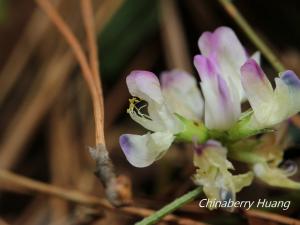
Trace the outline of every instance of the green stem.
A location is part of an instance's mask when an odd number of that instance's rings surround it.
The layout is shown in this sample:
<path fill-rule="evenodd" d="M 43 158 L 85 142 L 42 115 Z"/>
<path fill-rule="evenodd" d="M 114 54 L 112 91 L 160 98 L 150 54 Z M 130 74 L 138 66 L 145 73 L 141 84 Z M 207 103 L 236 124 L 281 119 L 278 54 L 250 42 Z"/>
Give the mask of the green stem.
<path fill-rule="evenodd" d="M 202 191 L 202 187 L 197 187 L 197 188 L 176 199 L 172 202 L 165 206 L 148 217 L 145 218 L 139 222 L 135 223 L 135 225 L 149 225 L 154 224 L 162 218 L 168 214 L 171 213 L 182 206 L 183 205 L 190 202 L 196 198 L 198 196 L 199 196 Z"/>
<path fill-rule="evenodd" d="M 220 4 L 223 6 L 226 11 L 235 21 L 241 28 L 253 43 L 262 53 L 267 59 L 274 68 L 279 72 L 285 71 L 285 67 L 283 65 L 272 51 L 260 38 L 246 20 L 241 14 L 238 10 L 231 2 L 231 0 L 219 0 Z"/>

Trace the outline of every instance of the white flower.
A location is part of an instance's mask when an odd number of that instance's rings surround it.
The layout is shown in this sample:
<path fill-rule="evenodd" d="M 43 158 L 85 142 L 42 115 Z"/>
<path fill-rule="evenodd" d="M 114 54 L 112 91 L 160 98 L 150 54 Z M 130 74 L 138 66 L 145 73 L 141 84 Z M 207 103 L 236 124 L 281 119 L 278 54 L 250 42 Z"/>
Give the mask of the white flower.
<path fill-rule="evenodd" d="M 231 28 L 225 27 L 220 27 L 213 32 L 204 32 L 199 39 L 198 44 L 202 55 L 196 55 L 194 59 L 194 64 L 201 78 L 201 86 L 205 101 L 205 124 L 209 129 L 222 130 L 226 130 L 233 126 L 240 117 L 241 113 L 241 107 L 240 102 L 246 100 L 243 88 L 241 84 L 241 77 L 240 68 L 246 61 L 248 57 L 244 48 Z M 260 57 L 257 52 L 253 57 L 258 61 Z"/>
<path fill-rule="evenodd" d="M 241 79 L 240 68 L 245 62 L 249 58 L 246 53 L 245 49 L 241 43 L 232 29 L 228 27 L 219 27 L 213 32 L 204 32 L 201 36 L 198 41 L 198 45 L 202 55 L 214 61 L 218 68 L 218 72 L 230 87 L 229 88 L 237 91 L 239 96 L 240 100 L 246 100 L 245 96 L 244 91 L 241 85 Z M 252 56 L 259 64 L 260 60 L 260 55 L 258 52 Z"/>
<path fill-rule="evenodd" d="M 203 114 L 203 100 L 195 78 L 191 75 L 183 71 L 179 70 L 173 70 L 171 71 L 163 72 L 160 77 L 162 86 L 162 92 L 165 99 L 167 105 L 173 113 L 177 113 L 186 118 L 196 121 L 201 121 Z"/>
<path fill-rule="evenodd" d="M 280 140 L 281 134 L 273 133 L 264 134 L 253 150 L 252 154 L 254 154 L 259 157 L 259 160 L 251 165 L 254 173 L 260 180 L 272 186 L 280 187 L 285 188 L 289 188 L 300 189 L 300 183 L 292 180 L 289 177 L 293 175 L 297 172 L 297 164 L 291 160 L 287 160 L 283 161 L 284 149 L 287 147 L 288 143 L 286 140 Z"/>
<path fill-rule="evenodd" d="M 174 140 L 176 134 L 182 132 L 185 128 L 183 124 L 174 113 L 182 114 L 187 117 L 200 119 L 201 115 L 202 99 L 200 93 L 196 88 L 196 81 L 191 77 L 185 73 L 177 71 L 172 71 L 167 74 L 163 74 L 163 95 L 161 90 L 159 81 L 155 74 L 145 71 L 133 71 L 126 79 L 130 94 L 134 96 L 130 101 L 128 112 L 133 120 L 137 122 L 147 129 L 154 132 L 143 135 L 123 134 L 120 138 L 120 145 L 128 161 L 133 165 L 137 167 L 144 167 L 148 166 L 161 157 L 168 149 Z M 176 92 L 178 85 L 175 83 L 178 82 L 185 87 L 180 91 Z M 199 107 L 200 113 L 195 109 Z M 174 98 L 179 98 L 175 103 Z M 169 99 L 169 104 L 167 104 Z"/>
<path fill-rule="evenodd" d="M 272 127 L 300 111 L 300 81 L 296 74 L 292 71 L 286 71 L 280 74 L 280 78 L 275 78 L 276 87 L 274 91 L 267 77 L 255 60 L 250 59 L 241 67 L 242 79 L 242 83 L 246 94 L 254 113 L 252 117 L 250 126 L 257 129 Z"/>
<path fill-rule="evenodd" d="M 239 119 L 241 112 L 241 108 L 240 103 L 239 96 L 235 89 L 230 89 L 230 87 L 219 73 L 215 63 L 208 58 L 200 55 L 196 55 L 194 59 L 194 63 L 200 75 L 201 79 L 201 86 L 202 90 L 205 100 L 205 124 L 209 129 L 224 130 L 228 129 Z"/>
<path fill-rule="evenodd" d="M 271 165 L 266 162 L 261 162 L 263 163 L 257 163 L 253 165 L 253 171 L 255 175 L 256 176 L 261 180 L 266 183 L 272 186 L 287 188 L 296 189 L 300 189 L 300 183 L 289 179 L 289 175 L 290 176 L 294 175 L 297 171 L 297 168 L 293 169 L 293 171 L 289 171 L 289 169 L 282 169 L 276 166 Z"/>
<path fill-rule="evenodd" d="M 197 146 L 196 147 L 194 155 L 194 164 L 197 168 L 194 178 L 195 183 L 203 186 L 203 190 L 207 197 L 211 200 L 231 201 L 235 201 L 235 197 L 237 192 L 239 192 L 242 188 L 251 184 L 254 175 L 250 172 L 244 174 L 236 175 L 232 175 L 229 171 L 229 169 L 234 169 L 230 161 L 227 160 L 227 149 L 218 142 L 210 140 L 204 144 Z"/>

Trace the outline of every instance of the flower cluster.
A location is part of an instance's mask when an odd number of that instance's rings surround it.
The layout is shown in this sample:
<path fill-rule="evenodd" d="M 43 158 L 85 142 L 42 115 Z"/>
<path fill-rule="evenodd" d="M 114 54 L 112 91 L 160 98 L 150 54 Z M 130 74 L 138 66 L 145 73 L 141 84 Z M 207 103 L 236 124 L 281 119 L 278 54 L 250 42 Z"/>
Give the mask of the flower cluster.
<path fill-rule="evenodd" d="M 126 157 L 131 164 L 137 167 L 146 167 L 162 157 L 174 141 L 192 142 L 194 146 L 194 164 L 197 169 L 193 178 L 196 184 L 201 185 L 208 198 L 216 200 L 234 200 L 236 195 L 242 188 L 251 184 L 254 175 L 271 186 L 291 188 L 300 188 L 300 184 L 287 178 L 296 172 L 295 164 L 291 163 L 281 167 L 285 145 L 269 139 L 276 139 L 276 132 L 271 133 L 281 122 L 300 111 L 300 81 L 295 73 L 291 71 L 282 72 L 275 80 L 275 90 L 260 66 L 260 57 L 259 53 L 249 56 L 233 31 L 227 27 L 221 27 L 212 32 L 204 32 L 199 39 L 198 44 L 201 54 L 194 56 L 194 64 L 201 80 L 200 84 L 202 92 L 198 89 L 196 79 L 191 75 L 183 71 L 175 70 L 162 73 L 159 81 L 156 75 L 147 71 L 134 71 L 129 74 L 126 80 L 129 91 L 133 97 L 130 101 L 128 112 L 132 119 L 150 131 L 143 135 L 125 134 L 120 137 L 120 145 Z M 233 175 L 229 171 L 235 169 L 229 159 L 234 159 L 248 164 L 251 170 L 245 174 Z M 246 101 L 250 103 L 251 108 L 243 113 L 241 109 L 241 103 Z M 268 132 L 258 140 L 255 135 Z"/>

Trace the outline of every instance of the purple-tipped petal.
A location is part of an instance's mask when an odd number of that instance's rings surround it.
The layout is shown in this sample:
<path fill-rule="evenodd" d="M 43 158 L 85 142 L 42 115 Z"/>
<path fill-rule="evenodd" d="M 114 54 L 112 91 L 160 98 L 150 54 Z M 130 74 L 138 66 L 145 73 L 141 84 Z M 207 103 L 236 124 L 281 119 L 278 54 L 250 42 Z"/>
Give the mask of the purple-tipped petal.
<path fill-rule="evenodd" d="M 214 56 L 219 72 L 226 81 L 230 85 L 230 89 L 237 89 L 239 94 L 240 100 L 245 100 L 243 89 L 241 85 L 240 76 L 240 67 L 244 64 L 248 57 L 244 48 L 231 28 L 225 27 L 220 27 L 212 33 L 208 32 L 203 33 L 199 39 L 198 43 L 201 53 L 205 56 L 210 58 Z"/>
<path fill-rule="evenodd" d="M 246 75 L 248 74 L 250 76 L 257 76 L 255 77 L 262 79 L 260 80 L 265 80 L 266 78 L 266 76 L 262 69 L 256 61 L 257 60 L 252 59 L 248 59 L 241 68 L 242 75 Z"/>
<path fill-rule="evenodd" d="M 209 79 L 217 79 L 216 73 L 217 75 L 217 69 L 214 62 L 210 58 L 200 55 L 196 55 L 194 58 L 194 64 L 202 81 Z"/>
<path fill-rule="evenodd" d="M 155 161 L 162 157 L 168 149 L 172 143 L 174 139 L 173 134 L 165 132 L 166 133 L 160 132 L 153 133 L 148 133 L 144 135 L 137 135 L 127 134 L 121 135 L 119 141 L 122 149 L 127 159 L 133 166 L 138 167 L 146 167 L 150 165 Z"/>
<path fill-rule="evenodd" d="M 245 50 L 241 43 L 232 29 L 228 27 L 218 27 L 213 33 L 209 32 L 204 32 L 199 39 L 198 44 L 200 50 L 203 55 L 208 56 L 212 54 L 216 54 L 217 58 L 223 60 L 229 60 L 233 62 L 240 61 L 241 65 L 247 59 L 247 55 Z M 224 54 L 220 58 L 220 54 Z M 230 57 L 228 58 L 226 59 L 226 57 Z"/>
<path fill-rule="evenodd" d="M 206 56 L 210 55 L 214 50 L 216 46 L 216 44 L 214 40 L 214 34 L 211 32 L 203 32 L 198 41 L 198 46 L 202 54 Z"/>
<path fill-rule="evenodd" d="M 196 55 L 194 59 L 194 63 L 197 70 L 200 76 L 201 80 L 201 86 L 205 101 L 205 123 L 208 128 L 213 129 L 224 130 L 230 128 L 238 119 L 240 115 L 241 111 L 240 106 L 239 95 L 235 91 L 235 89 L 230 89 L 228 84 L 218 72 L 218 71 L 213 60 L 209 58 L 200 55 Z"/>
<path fill-rule="evenodd" d="M 201 120 L 203 112 L 203 100 L 195 78 L 191 75 L 183 71 L 177 70 L 171 70 L 173 71 L 164 72 L 160 75 L 162 87 L 162 92 L 167 104 L 171 111 L 179 114 L 189 119 L 195 120 L 197 121 Z"/>
<path fill-rule="evenodd" d="M 154 101 L 158 103 L 162 103 L 163 101 L 162 93 L 161 93 L 159 81 L 156 75 L 150 72 L 146 71 L 133 71 L 127 76 L 126 81 L 129 91 L 132 96 L 134 96 L 138 97 L 147 101 Z"/>
<path fill-rule="evenodd" d="M 258 121 L 262 122 L 267 119 L 270 115 L 272 109 L 273 99 L 273 89 L 270 83 L 265 74 L 261 68 L 254 59 L 248 59 L 246 63 L 241 67 L 241 72 L 242 76 L 241 78 L 243 87 L 245 91 L 247 97 Z"/>
<path fill-rule="evenodd" d="M 276 87 L 274 95 L 274 100 L 276 103 L 276 107 L 272 116 L 272 123 L 275 124 L 280 122 L 299 112 L 300 110 L 300 81 L 297 75 L 292 71 L 287 71 L 283 72 L 280 77 L 281 78 L 275 78 Z"/>
<path fill-rule="evenodd" d="M 286 70 L 288 71 L 283 72 L 280 77 L 281 80 L 287 85 L 291 87 L 298 88 L 300 87 L 300 80 L 298 76 L 292 71 L 290 70 Z"/>
<path fill-rule="evenodd" d="M 242 83 L 247 96 L 252 108 L 254 112 L 255 122 L 260 128 L 269 127 L 276 125 L 284 120 L 300 111 L 300 80 L 294 72 L 290 71 L 286 71 L 281 74 L 280 78 L 275 78 L 276 87 L 274 92 L 270 83 L 265 74 L 255 60 L 249 58 L 246 63 L 241 67 L 242 79 Z"/>

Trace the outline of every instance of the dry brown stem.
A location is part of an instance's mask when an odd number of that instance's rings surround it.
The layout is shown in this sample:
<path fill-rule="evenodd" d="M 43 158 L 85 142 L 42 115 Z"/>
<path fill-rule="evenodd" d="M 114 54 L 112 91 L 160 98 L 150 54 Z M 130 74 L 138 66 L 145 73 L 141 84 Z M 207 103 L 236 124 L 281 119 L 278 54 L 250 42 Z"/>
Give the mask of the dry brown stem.
<path fill-rule="evenodd" d="M 50 23 L 44 15 L 37 8 L 32 15 L 24 31 L 20 36 L 20 38 L 14 47 L 5 64 L 0 73 L 0 82 L 1 86 L 0 91 L 0 106 L 3 101 L 7 96 L 7 95 L 15 84 L 18 79 L 21 75 L 23 70 L 30 58 L 30 57 L 42 39 L 45 35 Z M 57 0 L 56 2 L 60 2 L 62 0 Z"/>
<path fill-rule="evenodd" d="M 0 225 L 9 225 L 6 221 L 0 218 Z"/>
<path fill-rule="evenodd" d="M 261 211 L 259 210 L 245 210 L 244 213 L 245 216 L 249 217 L 253 217 L 263 219 L 267 221 L 272 221 L 280 224 L 295 225 L 300 225 L 300 221 L 295 219 L 291 218 L 281 215 L 273 213 Z"/>
<path fill-rule="evenodd" d="M 59 47 L 54 53 L 51 58 L 42 65 L 37 76 L 40 79 L 35 83 L 39 84 L 27 93 L 25 100 L 22 100 L 21 106 L 18 110 L 3 137 L 0 147 L 1 148 L 0 155 L 0 167 L 8 169 L 13 167 L 22 157 L 26 148 L 23 148 L 32 135 L 35 129 L 41 120 L 49 110 L 63 89 L 64 84 L 74 68 L 76 64 L 72 54 L 68 52 L 61 55 L 61 50 Z M 96 23 L 98 31 L 100 32 L 105 24 L 121 4 L 120 1 L 105 1 L 97 10 L 97 19 Z M 22 44 L 20 48 L 16 48 L 16 54 L 21 51 L 24 44 Z M 12 70 L 13 70 L 12 66 L 6 66 Z M 35 29 L 32 27 L 27 29 L 30 30 Z M 14 57 L 9 61 L 14 61 Z M 37 37 L 33 40 L 39 40 Z M 31 23 L 27 25 L 31 27 Z"/>
<path fill-rule="evenodd" d="M 58 197 L 72 202 L 89 206 L 100 207 L 108 210 L 117 211 L 129 215 L 141 217 L 145 217 L 150 215 L 155 212 L 149 209 L 130 206 L 120 208 L 116 208 L 110 204 L 107 200 L 91 195 L 83 193 L 79 191 L 67 189 L 37 181 L 21 176 L 5 170 L 0 169 L 0 184 L 4 181 L 9 182 L 13 186 L 17 186 L 21 187 L 26 191 L 33 194 L 36 193 L 41 193 L 50 195 Z M 189 219 L 175 216 L 170 214 L 163 218 L 162 220 L 166 222 L 172 222 L 177 224 L 186 225 L 203 225 L 203 223 L 194 221 Z"/>
<path fill-rule="evenodd" d="M 103 126 L 104 120 L 102 98 L 102 92 L 96 84 L 93 74 L 87 59 L 81 46 L 80 45 L 78 40 L 63 19 L 56 10 L 51 3 L 47 0 L 35 0 L 56 26 L 61 33 L 72 49 L 75 56 L 81 68 L 83 76 L 87 84 L 92 98 L 93 104 L 95 123 L 96 145 L 101 144 L 105 145 Z"/>
<path fill-rule="evenodd" d="M 0 148 L 1 149 L 0 156 L 0 168 L 8 169 L 13 167 L 22 156 L 25 142 L 28 138 L 32 134 L 38 123 L 50 108 L 60 93 L 59 91 L 63 88 L 64 84 L 67 79 L 66 75 L 74 65 L 73 55 L 69 51 L 62 55 L 58 51 L 49 62 L 45 64 L 45 67 L 41 67 L 38 76 L 42 78 L 41 82 L 38 87 L 33 88 L 23 101 L 16 115 L 13 119 L 4 135 Z M 37 91 L 39 94 L 35 94 Z"/>
<path fill-rule="evenodd" d="M 89 50 L 89 57 L 90 65 L 96 85 L 98 85 L 98 89 L 102 91 L 100 76 L 99 69 L 99 65 L 98 50 L 97 46 L 95 30 L 94 17 L 92 9 L 91 0 L 81 0 L 82 17 L 84 22 L 84 25 L 87 37 L 87 43 Z"/>
<path fill-rule="evenodd" d="M 160 1 L 161 7 L 161 15 L 162 31 L 163 43 L 165 48 L 166 56 L 167 63 L 169 68 L 175 68 L 184 70 L 188 72 L 192 72 L 192 67 L 190 61 L 190 59 L 183 29 L 180 19 L 179 13 L 177 9 L 176 2 L 172 0 L 166 0 Z"/>
<path fill-rule="evenodd" d="M 97 47 L 94 29 L 93 14 L 91 2 L 87 0 L 81 2 L 82 9 L 82 13 L 84 16 L 84 24 L 87 35 L 90 59 L 90 65 L 79 42 L 68 26 L 51 3 L 47 0 L 35 0 L 45 12 L 56 26 L 71 47 L 76 58 L 81 68 L 83 77 L 87 83 L 91 96 L 93 104 L 96 142 L 96 146 L 90 149 L 91 156 L 92 156 L 96 163 L 96 174 L 105 186 L 107 196 L 111 203 L 118 205 L 127 204 L 131 199 L 121 199 L 124 197 L 123 193 L 127 193 L 123 190 L 131 187 L 121 182 L 123 180 L 116 177 L 113 164 L 110 159 L 106 148 L 104 134 L 104 118 L 103 97 L 98 70 L 99 70 L 97 51 Z M 128 194 L 132 190 L 127 190 Z M 130 197 L 130 194 L 124 196 Z"/>
<path fill-rule="evenodd" d="M 48 205 L 46 199 L 48 197 L 41 195 L 43 194 L 39 194 L 38 196 L 34 198 L 18 218 L 14 221 L 13 225 L 40 225 L 47 218 L 49 210 Z"/>
<path fill-rule="evenodd" d="M 49 161 L 51 177 L 51 182 L 52 184 L 67 188 L 72 186 L 74 184 L 73 181 L 78 178 L 79 174 L 80 167 L 80 163 L 77 156 L 78 156 L 73 134 L 71 133 L 73 124 L 72 117 L 70 111 L 64 107 L 67 103 L 66 96 L 64 96 L 54 109 L 51 115 L 50 132 L 50 138 Z M 68 217 L 70 211 L 68 202 L 64 200 L 57 198 L 53 198 L 49 200 L 49 205 L 51 208 L 51 221 L 54 223 L 62 219 L 60 218 Z"/>

